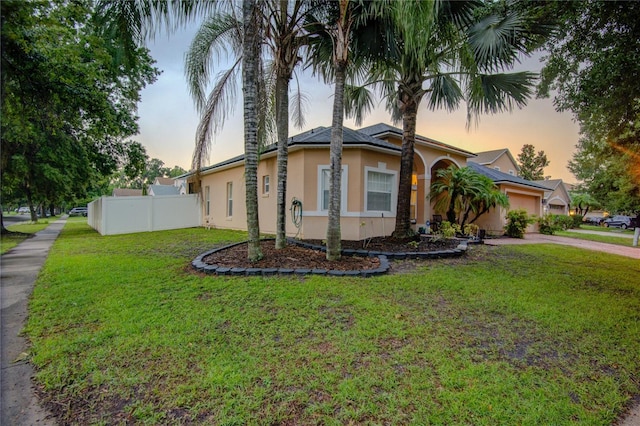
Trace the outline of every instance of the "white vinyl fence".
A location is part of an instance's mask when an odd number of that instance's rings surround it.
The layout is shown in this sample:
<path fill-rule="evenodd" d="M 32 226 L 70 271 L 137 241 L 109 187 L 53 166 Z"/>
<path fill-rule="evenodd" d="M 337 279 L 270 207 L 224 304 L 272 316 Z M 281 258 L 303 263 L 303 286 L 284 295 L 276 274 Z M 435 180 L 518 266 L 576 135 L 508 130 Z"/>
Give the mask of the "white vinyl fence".
<path fill-rule="evenodd" d="M 124 234 L 129 233 L 186 228 L 202 226 L 200 198 L 195 194 L 188 195 L 115 197 L 108 197 L 104 196 L 88 204 L 88 224 L 102 235 Z"/>

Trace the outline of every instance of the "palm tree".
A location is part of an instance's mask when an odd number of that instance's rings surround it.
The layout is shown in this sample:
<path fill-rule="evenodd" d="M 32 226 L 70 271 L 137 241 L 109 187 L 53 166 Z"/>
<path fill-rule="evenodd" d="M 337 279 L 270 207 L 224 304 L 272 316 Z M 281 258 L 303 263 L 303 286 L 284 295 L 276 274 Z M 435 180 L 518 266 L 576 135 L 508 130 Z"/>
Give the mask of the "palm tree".
<path fill-rule="evenodd" d="M 289 88 L 295 69 L 301 61 L 300 51 L 308 42 L 307 33 L 304 26 L 305 17 L 314 7 L 315 2 L 298 0 L 274 0 L 261 3 L 260 17 L 265 29 L 263 41 L 269 48 L 272 60 L 268 75 L 261 74 L 260 119 L 259 123 L 261 143 L 272 132 L 274 115 L 278 142 L 277 157 L 278 178 L 277 197 L 276 249 L 286 247 L 286 195 L 289 127 Z M 238 71 L 242 63 L 242 35 L 239 22 L 233 6 L 208 17 L 197 33 L 186 56 L 186 70 L 191 92 L 202 114 L 197 133 L 193 165 L 198 171 L 208 156 L 211 145 L 211 137 L 224 122 L 228 113 L 232 110 Z M 218 55 L 230 49 L 233 62 L 228 70 L 221 72 L 209 96 L 205 99 L 205 90 L 211 79 L 211 69 L 209 65 L 213 54 Z M 298 90 L 294 107 L 295 124 L 299 127 L 304 127 L 302 96 Z M 270 103 L 275 97 L 275 111 Z"/>
<path fill-rule="evenodd" d="M 468 222 L 473 223 L 486 213 L 487 213 L 493 208 L 499 207 L 509 208 L 509 200 L 506 194 L 502 193 L 490 178 L 478 174 L 480 180 L 479 191 L 470 201 L 468 207 L 463 216 L 460 224 L 463 228 L 468 218 L 470 213 L 474 214 L 474 218 Z"/>
<path fill-rule="evenodd" d="M 451 223 L 458 223 L 458 213 L 466 211 L 470 206 L 471 200 L 482 191 L 482 187 L 483 183 L 480 178 L 478 173 L 467 167 L 460 168 L 453 165 L 447 168 L 436 171 L 436 180 L 432 181 L 430 196 L 431 200 L 435 202 L 435 207 L 437 211 L 446 211 L 447 220 Z"/>
<path fill-rule="evenodd" d="M 307 14 L 313 10 L 315 2 L 298 0 L 277 0 L 266 3 L 267 15 L 265 21 L 269 30 L 267 34 L 267 41 L 270 45 L 273 57 L 276 78 L 275 87 L 275 110 L 278 145 L 277 154 L 277 215 L 275 248 L 280 249 L 286 247 L 286 196 L 289 128 L 289 85 L 295 69 L 301 61 L 300 50 L 310 42 L 304 24 Z M 298 127 L 304 127 L 304 119 L 302 112 L 301 96 L 298 90 L 295 104 L 296 108 L 294 116 Z"/>
<path fill-rule="evenodd" d="M 327 82 L 334 84 L 334 96 L 330 150 L 330 160 L 329 197 L 326 248 L 326 256 L 328 260 L 339 260 L 341 256 L 341 230 L 340 226 L 343 134 L 343 124 L 345 112 L 345 94 L 347 78 L 356 75 L 364 69 L 364 64 L 375 56 L 380 56 L 379 50 L 382 46 L 374 36 L 382 34 L 375 19 L 382 2 L 368 2 L 364 0 L 333 0 L 324 4 L 322 10 L 322 19 L 318 19 L 314 16 L 309 16 L 308 29 L 314 36 L 312 44 L 311 62 L 314 67 L 314 71 L 320 73 Z"/>
<path fill-rule="evenodd" d="M 598 203 L 589 193 L 583 192 L 571 192 L 571 204 L 574 206 L 576 215 L 586 216 L 590 208 L 598 207 Z"/>
<path fill-rule="evenodd" d="M 242 69 L 244 117 L 245 161 L 246 207 L 247 215 L 247 222 L 249 238 L 248 249 L 248 258 L 252 261 L 259 261 L 263 256 L 260 247 L 259 234 L 257 182 L 258 148 L 259 140 L 258 135 L 259 99 L 258 78 L 260 71 L 260 23 L 257 0 L 243 0 L 243 65 Z"/>
<path fill-rule="evenodd" d="M 429 108 L 453 110 L 464 100 L 467 104 L 468 124 L 481 113 L 494 113 L 524 106 L 533 86 L 535 74 L 526 72 L 505 74 L 500 71 L 513 65 L 520 52 L 526 53 L 531 50 L 532 41 L 528 37 L 528 28 L 516 12 L 508 12 L 500 16 L 491 14 L 480 20 L 475 19 L 482 3 L 474 1 L 443 1 L 434 3 L 422 2 L 394 2 L 388 9 L 394 17 L 392 44 L 388 49 L 389 53 L 385 61 L 375 68 L 367 84 L 376 84 L 381 89 L 394 120 L 403 120 L 403 135 L 396 221 L 394 236 L 401 237 L 411 233 L 410 224 L 410 201 L 417 113 L 422 101 L 427 99 Z"/>

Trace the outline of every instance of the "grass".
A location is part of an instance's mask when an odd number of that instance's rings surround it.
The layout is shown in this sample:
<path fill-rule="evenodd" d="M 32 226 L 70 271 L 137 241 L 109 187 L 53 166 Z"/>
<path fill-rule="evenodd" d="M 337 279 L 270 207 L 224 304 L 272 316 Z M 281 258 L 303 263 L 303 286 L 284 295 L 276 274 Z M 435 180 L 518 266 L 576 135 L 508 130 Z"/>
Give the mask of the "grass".
<path fill-rule="evenodd" d="M 578 229 L 582 230 L 603 232 L 610 235 L 590 234 L 567 231 L 557 231 L 555 235 L 574 238 L 578 239 L 612 244 L 633 247 L 633 239 L 628 237 L 633 236 L 635 231 L 633 229 L 623 230 L 619 228 L 609 228 L 597 226 L 583 225 Z"/>
<path fill-rule="evenodd" d="M 25 222 L 8 226 L 6 228 L 13 233 L 9 234 L 3 235 L 0 238 L 0 254 L 4 254 L 34 234 L 46 228 L 49 224 L 49 220 L 40 220 L 36 223 L 32 222 Z"/>
<path fill-rule="evenodd" d="M 613 423 L 640 392 L 640 285 L 638 260 L 553 245 L 474 247 L 465 260 L 430 261 L 410 272 L 367 279 L 316 277 L 233 278 L 196 275 L 187 268 L 192 257 L 213 246 L 246 238 L 243 232 L 196 229 L 101 237 L 81 222 L 69 222 L 54 246 L 33 292 L 27 329 L 39 383 L 64 423 L 79 424 L 382 424 L 570 424 L 607 425 Z"/>
<path fill-rule="evenodd" d="M 612 244 L 633 247 L 633 239 L 619 235 L 614 234 L 608 235 L 588 234 L 584 233 L 580 233 L 568 231 L 557 231 L 554 235 L 574 238 L 584 240 L 606 243 Z"/>

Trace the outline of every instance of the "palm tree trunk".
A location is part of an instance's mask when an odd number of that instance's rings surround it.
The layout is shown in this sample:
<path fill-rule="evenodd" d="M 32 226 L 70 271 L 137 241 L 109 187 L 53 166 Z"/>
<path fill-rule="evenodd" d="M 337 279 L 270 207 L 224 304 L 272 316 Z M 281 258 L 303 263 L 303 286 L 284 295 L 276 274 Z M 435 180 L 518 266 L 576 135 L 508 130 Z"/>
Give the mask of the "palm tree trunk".
<path fill-rule="evenodd" d="M 396 217 L 395 229 L 392 235 L 397 238 L 401 238 L 412 235 L 413 233 L 410 227 L 410 214 L 411 192 L 412 179 L 414 159 L 416 127 L 418 105 L 412 96 L 404 94 L 403 99 L 403 134 L 401 158 Z"/>
<path fill-rule="evenodd" d="M 335 67 L 335 86 L 332 125 L 330 149 L 330 173 L 329 196 L 326 256 L 327 260 L 339 260 L 341 256 L 341 229 L 340 224 L 341 202 L 341 172 L 343 137 L 344 97 L 344 89 L 346 74 L 346 63 L 338 62 Z"/>
<path fill-rule="evenodd" d="M 276 83 L 276 122 L 278 138 L 277 159 L 277 209 L 276 238 L 275 245 L 276 249 L 283 249 L 286 245 L 286 196 L 288 153 L 288 137 L 289 113 L 288 115 L 289 103 L 288 89 L 289 81 L 289 75 L 284 75 L 284 73 L 278 72 Z"/>
<path fill-rule="evenodd" d="M 246 208 L 249 243 L 248 244 L 248 260 L 253 261 L 259 260 L 263 257 L 259 243 L 259 231 L 257 183 L 258 148 L 258 89 L 257 85 L 259 70 L 259 52 L 258 13 L 256 0 L 244 0 L 243 7 L 243 32 L 244 36 L 243 51 L 243 93 L 244 115 L 245 161 Z"/>

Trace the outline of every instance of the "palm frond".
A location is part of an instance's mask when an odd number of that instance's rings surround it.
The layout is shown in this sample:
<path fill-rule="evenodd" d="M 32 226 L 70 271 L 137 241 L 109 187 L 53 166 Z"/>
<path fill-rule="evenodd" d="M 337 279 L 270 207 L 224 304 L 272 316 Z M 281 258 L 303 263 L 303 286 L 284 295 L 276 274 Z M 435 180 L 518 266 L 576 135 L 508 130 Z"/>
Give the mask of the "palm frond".
<path fill-rule="evenodd" d="M 370 113 L 374 106 L 373 93 L 365 87 L 346 84 L 344 90 L 344 107 L 346 116 L 350 118 L 354 118 L 356 126 L 361 126 L 365 116 Z"/>
<path fill-rule="evenodd" d="M 516 107 L 521 108 L 525 106 L 528 98 L 530 97 L 536 80 L 536 74 L 529 72 L 519 72 L 517 73 L 504 73 L 488 75 L 481 75 L 472 82 L 467 101 L 467 126 L 470 126 L 471 119 L 475 117 L 477 123 L 478 114 L 492 114 L 507 111 L 511 111 Z"/>
<path fill-rule="evenodd" d="M 518 59 L 519 52 L 526 52 L 526 47 L 523 41 L 522 34 L 524 30 L 523 21 L 522 17 L 516 13 L 511 13 L 503 17 L 492 15 L 485 18 L 469 29 L 469 43 L 474 53 L 475 60 L 480 70 L 486 72 L 497 71 L 506 67 L 512 66 Z"/>
<path fill-rule="evenodd" d="M 208 159 L 211 143 L 211 138 L 226 119 L 227 115 L 233 112 L 233 108 L 235 104 L 236 85 L 228 83 L 238 79 L 238 75 L 239 69 L 238 65 L 240 60 L 237 60 L 233 67 L 218 76 L 217 83 L 210 94 L 203 109 L 196 133 L 196 140 L 192 164 L 193 169 L 198 169 L 204 165 L 204 160 Z"/>
<path fill-rule="evenodd" d="M 428 95 L 429 99 L 429 108 L 433 110 L 444 108 L 448 111 L 452 111 L 456 109 L 464 97 L 463 93 L 456 79 L 449 75 L 441 74 L 434 76 L 431 82 L 430 91 Z"/>
<path fill-rule="evenodd" d="M 205 91 L 211 80 L 211 74 L 213 70 L 213 58 L 229 55 L 231 48 L 236 58 L 241 58 L 241 46 L 242 40 L 237 38 L 237 27 L 241 24 L 234 15 L 227 14 L 212 16 L 203 23 L 196 34 L 185 56 L 185 73 L 187 78 L 189 90 L 199 111 L 205 107 L 206 101 Z"/>
<path fill-rule="evenodd" d="M 300 88 L 300 83 L 296 72 L 294 74 L 297 89 L 294 91 L 292 99 L 290 106 L 290 112 L 294 125 L 295 126 L 301 129 L 305 127 L 306 121 L 305 117 L 310 99 Z"/>

